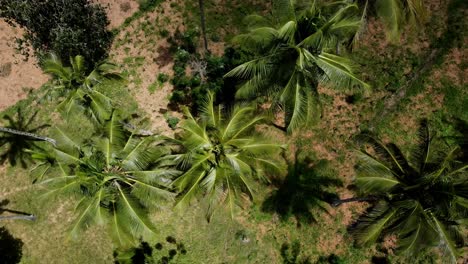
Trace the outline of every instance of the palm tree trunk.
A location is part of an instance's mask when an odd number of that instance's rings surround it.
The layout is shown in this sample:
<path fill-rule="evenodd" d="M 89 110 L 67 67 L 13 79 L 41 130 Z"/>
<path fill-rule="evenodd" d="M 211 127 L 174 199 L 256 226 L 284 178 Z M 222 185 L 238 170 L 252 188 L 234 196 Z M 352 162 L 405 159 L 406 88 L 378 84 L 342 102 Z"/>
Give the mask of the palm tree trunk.
<path fill-rule="evenodd" d="M 37 220 L 35 215 L 12 215 L 10 216 L 0 216 L 0 220 L 6 220 L 10 219 L 11 220 L 19 219 L 33 221 Z"/>
<path fill-rule="evenodd" d="M 46 141 L 56 146 L 56 140 L 51 138 L 45 137 L 35 134 L 27 132 L 20 131 L 13 129 L 2 127 L 0 127 L 0 132 L 10 133 L 13 134 L 29 137 L 37 139 L 42 141 Z"/>
<path fill-rule="evenodd" d="M 199 4 L 200 14 L 201 23 L 202 35 L 204 43 L 204 48 L 206 52 L 209 52 L 208 47 L 207 39 L 206 34 L 206 24 L 204 8 L 204 0 L 199 0 Z"/>

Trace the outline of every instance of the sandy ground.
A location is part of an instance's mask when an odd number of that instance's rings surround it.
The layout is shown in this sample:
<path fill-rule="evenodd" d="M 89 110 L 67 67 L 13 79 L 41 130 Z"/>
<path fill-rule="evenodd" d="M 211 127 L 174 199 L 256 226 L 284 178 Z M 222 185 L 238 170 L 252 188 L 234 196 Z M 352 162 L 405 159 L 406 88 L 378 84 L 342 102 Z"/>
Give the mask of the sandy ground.
<path fill-rule="evenodd" d="M 145 62 L 140 66 L 128 68 L 128 70 L 135 70 L 136 74 L 129 81 L 129 87 L 138 102 L 139 108 L 147 113 L 151 124 L 151 130 L 155 132 L 159 132 L 166 135 L 170 135 L 174 133 L 168 126 L 164 114 L 181 118 L 180 113 L 168 110 L 169 97 L 174 87 L 167 81 L 153 93 L 149 91 L 148 87 L 157 81 L 158 74 L 162 73 L 172 76 L 173 58 L 168 52 L 169 45 L 166 39 L 156 34 L 146 35 L 144 31 L 139 27 L 143 22 L 155 21 L 151 23 L 166 23 L 158 27 L 163 27 L 172 35 L 178 28 L 183 31 L 183 18 L 181 13 L 171 6 L 171 2 L 181 2 L 175 0 L 164 2 L 154 11 L 139 19 L 130 24 L 130 26 L 120 32 L 111 50 L 111 60 L 123 66 L 126 58 L 143 57 Z M 133 38 L 122 45 L 117 44 L 119 38 L 125 38 L 126 34 Z M 141 80 L 141 84 L 137 84 L 133 78 L 137 78 Z M 164 22 L 164 18 L 170 18 L 170 22 Z"/>
<path fill-rule="evenodd" d="M 48 76 L 43 73 L 37 65 L 37 61 L 31 56 L 28 61 L 24 61 L 24 57 L 15 50 L 15 37 L 19 37 L 23 34 L 21 29 L 12 27 L 2 20 L 0 20 L 0 112 L 27 96 L 28 91 L 39 87 L 48 80 Z"/>

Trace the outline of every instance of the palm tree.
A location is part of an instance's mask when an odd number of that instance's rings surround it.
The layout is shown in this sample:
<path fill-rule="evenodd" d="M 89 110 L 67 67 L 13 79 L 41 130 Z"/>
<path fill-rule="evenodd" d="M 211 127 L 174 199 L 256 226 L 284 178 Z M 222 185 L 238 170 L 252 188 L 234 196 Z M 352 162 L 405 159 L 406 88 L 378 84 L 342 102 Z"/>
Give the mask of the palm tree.
<path fill-rule="evenodd" d="M 366 25 L 366 21 L 368 17 L 369 8 L 375 9 L 377 17 L 382 21 L 385 27 L 388 39 L 394 42 L 397 42 L 406 25 L 415 26 L 424 23 L 427 19 L 427 13 L 423 0 L 382 0 L 370 1 L 366 0 L 359 2 L 363 2 L 363 9 L 361 18 L 363 23 L 362 26 Z M 356 37 L 359 38 L 359 33 Z M 361 33 L 362 29 L 358 32 Z"/>
<path fill-rule="evenodd" d="M 23 168 L 27 168 L 27 162 L 31 160 L 31 156 L 28 151 L 41 149 L 40 148 L 36 141 L 46 141 L 54 145 L 55 145 L 55 140 L 51 138 L 46 137 L 36 134 L 36 133 L 49 125 L 44 125 L 31 127 L 34 120 L 37 115 L 37 111 L 28 117 L 23 114 L 23 110 L 20 106 L 16 110 L 16 117 L 8 114 L 2 117 L 9 123 L 5 126 L 0 127 L 0 150 L 2 151 L 0 154 L 0 163 L 4 163 L 7 159 L 11 165 L 15 166 L 19 161 Z"/>
<path fill-rule="evenodd" d="M 447 258 L 447 263 L 456 263 L 456 259 L 459 254 L 459 247 L 464 246 L 463 237 L 460 232 L 462 227 L 467 226 L 468 212 L 468 164 L 458 161 L 457 156 L 460 150 L 457 146 L 447 153 L 442 153 L 435 147 L 426 122 L 423 122 L 420 131 L 420 141 L 417 148 L 412 151 L 410 156 L 403 155 L 401 150 L 393 144 L 384 144 L 371 135 L 364 135 L 359 138 L 360 142 L 373 148 L 373 152 L 362 149 L 358 151 L 360 160 L 357 172 L 356 184 L 360 192 L 373 200 L 373 205 L 369 211 L 358 220 L 357 224 L 352 230 L 359 244 L 370 244 L 388 234 L 397 234 L 398 251 L 405 254 L 417 254 L 423 247 L 436 246 L 442 248 L 443 256 Z"/>
<path fill-rule="evenodd" d="M 261 121 L 263 117 L 253 116 L 254 108 L 236 106 L 228 115 L 221 106 L 215 108 L 213 95 L 209 94 L 201 110 L 200 119 L 195 119 L 185 108 L 187 119 L 180 125 L 183 132 L 180 139 L 175 141 L 182 147 L 182 153 L 174 156 L 179 168 L 185 172 L 172 183 L 180 193 L 176 206 L 179 208 L 187 205 L 197 197 L 203 196 L 208 203 L 207 220 L 209 221 L 217 205 L 223 203 L 228 204 L 233 217 L 236 204 L 240 204 L 242 195 L 252 198 L 254 194 L 254 180 L 259 179 L 264 179 L 268 172 L 264 169 L 277 171 L 282 169 L 282 165 L 274 159 L 281 150 L 281 145 L 269 142 L 255 133 L 255 125 Z"/>
<path fill-rule="evenodd" d="M 61 112 L 68 116 L 72 115 L 73 111 L 80 110 L 86 110 L 86 113 L 95 121 L 101 122 L 109 118 L 112 110 L 111 99 L 92 88 L 96 85 L 106 80 L 122 80 L 122 78 L 117 72 L 117 67 L 113 64 L 106 62 L 99 64 L 90 72 L 85 68 L 84 58 L 79 55 L 70 59 L 71 67 L 65 67 L 57 56 L 51 53 L 50 57 L 43 62 L 43 68 L 45 72 L 53 76 L 56 82 L 55 90 L 59 95 L 66 96 L 66 99 L 60 103 L 58 107 Z"/>
<path fill-rule="evenodd" d="M 151 235 L 155 229 L 147 216 L 148 207 L 161 206 L 161 201 L 173 199 L 173 195 L 167 187 L 172 177 L 178 173 L 174 170 L 158 167 L 158 159 L 169 152 L 162 146 L 163 140 L 158 136 L 140 137 L 123 130 L 116 113 L 105 124 L 105 132 L 86 144 L 80 144 L 70 137 L 63 131 L 57 128 L 57 139 L 58 145 L 55 151 L 57 162 L 63 172 L 63 176 L 46 179 L 41 183 L 49 189 L 45 194 L 46 196 L 61 193 L 71 193 L 78 194 L 81 198 L 76 207 L 78 215 L 71 229 L 71 237 L 76 237 L 82 229 L 87 227 L 91 224 L 106 224 L 110 227 L 111 233 L 117 244 L 123 246 L 135 243 L 141 236 L 146 234 Z"/>
<path fill-rule="evenodd" d="M 276 0 L 274 4 L 273 21 L 257 15 L 247 17 L 249 32 L 236 37 L 235 42 L 245 49 L 256 55 L 254 59 L 238 66 L 226 74 L 225 77 L 237 77 L 245 80 L 238 90 L 236 96 L 240 99 L 251 99 L 263 94 L 271 98 L 273 105 L 278 105 L 284 110 L 286 127 L 290 131 L 306 124 L 311 119 L 318 94 L 317 89 L 319 82 L 331 82 L 336 87 L 349 89 L 355 85 L 369 87 L 354 74 L 355 65 L 349 60 L 339 55 L 333 54 L 344 41 L 350 39 L 360 25 L 360 19 L 355 15 L 359 12 L 357 5 L 343 2 L 339 2 L 324 4 L 313 1 Z"/>

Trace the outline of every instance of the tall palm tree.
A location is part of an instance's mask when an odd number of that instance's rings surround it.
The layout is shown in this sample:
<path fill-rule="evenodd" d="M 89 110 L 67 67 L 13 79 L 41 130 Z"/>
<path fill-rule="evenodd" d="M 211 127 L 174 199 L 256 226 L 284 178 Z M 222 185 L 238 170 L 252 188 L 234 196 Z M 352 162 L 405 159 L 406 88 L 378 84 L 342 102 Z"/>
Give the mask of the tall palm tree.
<path fill-rule="evenodd" d="M 222 203 L 226 204 L 230 207 L 232 217 L 236 206 L 241 204 L 241 196 L 254 197 L 254 180 L 259 179 L 264 179 L 268 172 L 264 169 L 282 170 L 282 164 L 274 159 L 281 150 L 281 145 L 267 141 L 255 132 L 255 125 L 261 121 L 263 117 L 253 116 L 254 108 L 238 106 L 228 113 L 220 106 L 215 108 L 213 95 L 209 94 L 207 99 L 201 110 L 200 118 L 196 119 L 186 110 L 186 120 L 180 125 L 183 132 L 178 142 L 182 148 L 182 153 L 174 156 L 180 170 L 185 171 L 172 183 L 180 193 L 176 206 L 181 207 L 188 205 L 192 200 L 201 196 L 205 198 L 208 204 L 208 209 L 206 215 L 209 222 L 216 206 Z"/>
<path fill-rule="evenodd" d="M 458 248 L 464 246 L 463 236 L 460 232 L 462 227 L 466 227 L 468 223 L 468 164 L 458 161 L 457 156 L 460 149 L 456 147 L 447 153 L 442 153 L 435 148 L 427 125 L 424 121 L 420 131 L 420 141 L 418 147 L 413 150 L 409 156 L 405 156 L 399 148 L 392 144 L 384 144 L 371 135 L 360 136 L 360 141 L 365 145 L 372 147 L 373 152 L 364 149 L 357 151 L 360 158 L 357 174 L 356 184 L 362 195 L 373 197 L 373 205 L 367 213 L 359 219 L 356 226 L 352 229 L 359 244 L 370 244 L 388 234 L 396 234 L 398 239 L 397 243 L 399 252 L 416 255 L 422 248 L 430 246 L 437 246 L 442 249 L 443 255 L 447 259 L 447 263 L 455 263 L 460 252 Z"/>
<path fill-rule="evenodd" d="M 86 144 L 80 144 L 57 127 L 57 139 L 58 145 L 55 151 L 57 162 L 63 172 L 63 176 L 46 179 L 41 183 L 49 189 L 45 194 L 46 196 L 61 193 L 73 193 L 78 195 L 80 199 L 76 207 L 78 215 L 71 229 L 72 238 L 77 236 L 83 228 L 87 227 L 91 224 L 106 224 L 110 227 L 111 233 L 117 244 L 123 246 L 135 243 L 142 235 L 154 233 L 155 228 L 147 217 L 147 211 L 149 207 L 162 205 L 160 201 L 173 199 L 173 195 L 167 187 L 172 177 L 178 173 L 174 170 L 158 167 L 158 159 L 169 152 L 162 144 L 163 140 L 159 137 L 139 137 L 123 130 L 116 114 L 112 114 L 110 120 L 105 123 L 105 132 Z"/>
<path fill-rule="evenodd" d="M 319 82 L 330 82 L 337 88 L 351 89 L 355 85 L 369 87 L 354 74 L 355 65 L 351 61 L 335 53 L 339 53 L 338 47 L 345 41 L 350 39 L 359 27 L 358 8 L 356 4 L 347 3 L 343 1 L 325 4 L 320 1 L 306 1 L 278 0 L 274 2 L 273 21 L 257 15 L 247 17 L 249 32 L 236 37 L 234 41 L 244 48 L 256 54 L 255 58 L 235 68 L 224 76 L 229 77 L 237 77 L 246 81 L 238 89 L 236 96 L 240 99 L 251 99 L 261 95 L 268 95 L 275 105 L 279 105 L 284 110 L 287 130 L 290 131 L 304 125 L 311 119 L 317 99 Z"/>
<path fill-rule="evenodd" d="M 70 58 L 71 67 L 65 67 L 57 56 L 51 53 L 50 57 L 43 62 L 43 68 L 45 72 L 53 76 L 56 82 L 55 90 L 59 95 L 66 96 L 65 100 L 59 104 L 59 110 L 67 116 L 70 116 L 75 110 L 84 110 L 93 120 L 101 122 L 109 118 L 112 110 L 111 99 L 92 88 L 96 85 L 106 80 L 122 80 L 122 78 L 117 72 L 117 67 L 113 64 L 106 62 L 99 64 L 90 72 L 85 67 L 84 58 L 80 55 Z"/>

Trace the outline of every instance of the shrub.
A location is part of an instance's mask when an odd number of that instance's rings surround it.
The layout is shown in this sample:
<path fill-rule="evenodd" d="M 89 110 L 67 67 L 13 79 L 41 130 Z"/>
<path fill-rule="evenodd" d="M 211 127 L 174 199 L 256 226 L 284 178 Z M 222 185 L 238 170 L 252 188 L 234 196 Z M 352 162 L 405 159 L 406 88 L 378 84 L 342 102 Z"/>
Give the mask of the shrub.
<path fill-rule="evenodd" d="M 92 69 L 96 63 L 106 58 L 114 35 L 107 28 L 109 21 L 103 7 L 97 4 L 93 4 L 88 0 L 50 0 L 46 1 L 28 0 L 0 0 L 0 17 L 4 18 L 13 26 L 17 25 L 26 30 L 22 40 L 18 42 L 20 49 L 29 55 L 28 49 L 28 45 L 32 46 L 36 55 L 41 59 L 46 53 L 53 52 L 64 62 L 69 62 L 69 58 L 78 55 L 84 56 L 86 62 L 89 64 L 87 68 Z"/>
<path fill-rule="evenodd" d="M 175 128 L 176 130 L 177 124 L 178 124 L 180 120 L 176 117 L 171 116 L 167 115 L 165 116 L 166 120 L 166 121 L 169 127 L 174 130 Z"/>
<path fill-rule="evenodd" d="M 160 0 L 138 0 L 139 7 L 139 11 L 144 12 L 146 12 L 150 11 L 154 8 L 159 4 Z"/>
<path fill-rule="evenodd" d="M 169 80 L 169 76 L 167 74 L 163 73 L 159 73 L 157 79 L 161 84 L 167 82 Z"/>

